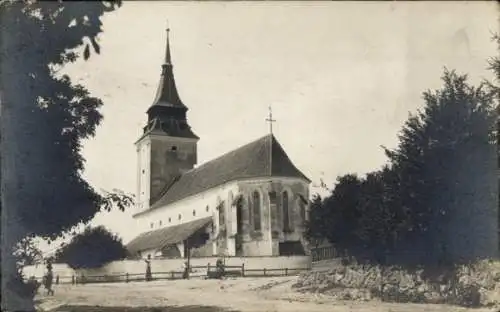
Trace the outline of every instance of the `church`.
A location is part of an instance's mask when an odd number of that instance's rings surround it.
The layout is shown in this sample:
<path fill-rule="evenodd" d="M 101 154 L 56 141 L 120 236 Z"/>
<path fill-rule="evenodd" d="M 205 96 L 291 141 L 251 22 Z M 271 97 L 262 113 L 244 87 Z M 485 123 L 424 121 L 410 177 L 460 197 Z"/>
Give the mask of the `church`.
<path fill-rule="evenodd" d="M 272 132 L 203 164 L 197 165 L 197 144 L 200 139 L 189 125 L 186 117 L 188 109 L 179 96 L 174 78 L 170 47 L 169 31 L 167 29 L 166 54 L 156 95 L 152 104 L 147 111 L 147 122 L 142 135 L 135 143 L 138 158 L 137 169 L 136 212 L 133 216 L 140 229 L 140 233 L 126 245 L 132 258 L 160 257 L 171 258 L 226 256 L 268 256 L 305 255 L 309 252 L 303 235 L 305 222 L 308 217 L 310 180 L 294 165 Z"/>

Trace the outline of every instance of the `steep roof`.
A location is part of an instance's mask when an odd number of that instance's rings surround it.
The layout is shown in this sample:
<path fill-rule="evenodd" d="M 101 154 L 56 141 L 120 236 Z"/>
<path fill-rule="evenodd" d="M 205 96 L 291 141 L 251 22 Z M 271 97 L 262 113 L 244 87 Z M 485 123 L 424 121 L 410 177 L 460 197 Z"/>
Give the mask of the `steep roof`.
<path fill-rule="evenodd" d="M 135 254 L 141 251 L 153 249 L 160 249 L 170 245 L 182 242 L 188 238 L 193 234 L 204 227 L 209 225 L 212 221 L 212 216 L 181 224 L 147 232 L 140 234 L 127 244 L 126 248 L 131 254 Z"/>
<path fill-rule="evenodd" d="M 162 66 L 162 72 L 156 95 L 153 103 L 152 107 L 157 106 L 187 108 L 183 103 L 180 98 L 177 90 L 173 72 L 173 67 L 171 58 L 170 45 L 169 34 L 170 30 L 167 28 L 167 39 L 165 60 Z"/>
<path fill-rule="evenodd" d="M 193 132 L 187 121 L 186 115 L 188 110 L 180 98 L 176 85 L 173 72 L 173 65 L 171 59 L 169 29 L 167 29 L 166 53 L 164 62 L 162 66 L 162 71 L 156 94 L 152 104 L 147 110 L 148 122 L 144 129 L 144 133 L 140 139 L 149 134 L 156 134 L 195 139 L 200 139 Z"/>
<path fill-rule="evenodd" d="M 273 176 L 278 177 L 289 177 L 300 178 L 310 182 L 310 181 L 300 170 L 296 168 L 274 136 L 271 134 L 260 138 L 223 155 L 187 172 L 180 176 L 176 182 L 171 185 L 157 201 L 153 203 L 149 210 L 158 208 L 180 200 L 225 183 L 239 179 L 263 177 Z"/>

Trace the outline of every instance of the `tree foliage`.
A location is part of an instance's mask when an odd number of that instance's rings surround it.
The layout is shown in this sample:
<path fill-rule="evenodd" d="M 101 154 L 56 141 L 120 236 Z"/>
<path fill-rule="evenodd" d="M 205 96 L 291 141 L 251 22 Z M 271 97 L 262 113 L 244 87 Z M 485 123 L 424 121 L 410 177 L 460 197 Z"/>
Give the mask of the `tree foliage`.
<path fill-rule="evenodd" d="M 486 222 L 495 204 L 496 163 L 495 154 L 496 146 L 495 125 L 497 118 L 494 107 L 494 94 L 487 89 L 485 84 L 475 87 L 468 84 L 466 75 L 459 75 L 453 71 L 445 70 L 442 77 L 443 85 L 442 89 L 424 92 L 425 107 L 406 121 L 399 135 L 399 145 L 393 150 L 384 149 L 389 161 L 387 166 L 362 178 L 350 174 L 339 177 L 331 194 L 318 205 L 313 206 L 308 232 L 310 237 L 322 235 L 337 246 L 359 256 L 365 255 L 378 261 L 383 261 L 383 253 L 412 253 L 421 255 L 412 260 L 425 263 L 449 261 L 457 258 L 457 251 L 477 255 L 476 242 L 467 238 Z"/>
<path fill-rule="evenodd" d="M 131 199 L 118 196 L 103 196 L 94 190 L 82 177 L 85 161 L 81 154 L 83 140 L 92 137 L 103 118 L 99 110 L 103 104 L 101 100 L 92 96 L 84 86 L 72 82 L 70 78 L 57 72 L 65 64 L 76 61 L 80 54 L 76 49 L 85 44 L 84 57 L 88 58 L 91 44 L 96 52 L 101 52 L 96 38 L 102 30 L 100 18 L 104 13 L 113 11 L 116 7 L 110 2 L 69 3 L 65 2 L 31 2 L 9 1 L 2 3 L 2 75 L 9 78 L 2 81 L 2 101 L 6 110 L 13 114 L 15 124 L 7 126 L 5 135 L 13 134 L 18 144 L 9 143 L 9 147 L 15 147 L 17 161 L 15 169 L 18 177 L 14 187 L 17 199 L 16 214 L 30 234 L 53 238 L 81 222 L 88 222 L 100 208 L 111 206 L 109 202 L 120 203 Z"/>
<path fill-rule="evenodd" d="M 322 221 L 326 219 L 326 214 L 328 211 L 322 203 L 322 199 L 320 195 L 316 194 L 313 198 L 310 204 L 310 210 L 309 217 L 307 221 L 305 221 L 305 236 L 308 241 L 314 246 L 319 245 L 327 236 L 329 227 L 327 223 Z"/>
<path fill-rule="evenodd" d="M 70 242 L 64 245 L 56 252 L 55 259 L 56 262 L 68 264 L 72 269 L 89 268 L 96 268 L 112 261 L 124 259 L 127 255 L 127 251 L 120 238 L 103 227 L 99 226 L 94 228 L 88 227 L 80 234 L 74 236 Z"/>
<path fill-rule="evenodd" d="M 15 248 L 14 255 L 17 256 L 19 269 L 25 266 L 33 265 L 42 261 L 43 261 L 43 255 L 40 249 L 36 245 L 32 238 L 27 237 L 18 242 Z"/>
<path fill-rule="evenodd" d="M 467 75 L 458 75 L 453 71 L 446 70 L 442 78 L 444 85 L 440 90 L 424 92 L 425 107 L 407 121 L 399 137 L 400 143 L 396 150 L 386 151 L 394 170 L 398 173 L 399 179 L 398 195 L 405 210 L 409 212 L 412 237 L 424 246 L 440 256 L 446 258 L 450 241 L 467 239 L 468 235 L 481 221 L 476 216 L 484 217 L 484 208 L 488 209 L 492 207 L 496 190 L 492 188 L 496 184 L 495 171 L 495 147 L 496 140 L 493 136 L 495 120 L 493 96 L 482 83 L 478 88 L 467 84 Z M 475 242 L 469 242 L 467 246 L 462 243 L 462 247 L 473 253 Z"/>
<path fill-rule="evenodd" d="M 131 196 L 114 192 L 106 194 L 98 193 L 82 176 L 85 163 L 81 153 L 83 141 L 95 135 L 95 130 L 103 118 L 99 110 L 103 104 L 101 100 L 92 96 L 84 86 L 75 83 L 67 76 L 59 74 L 59 70 L 65 65 L 75 61 L 80 57 L 89 58 L 92 48 L 95 53 L 101 53 L 97 37 L 102 31 L 101 17 L 106 13 L 116 10 L 120 3 L 107 1 L 71 2 L 61 1 L 6 1 L 0 2 L 1 40 L 1 58 L 0 71 L 2 75 L 0 99 L 2 110 L 2 198 L 3 236 L 2 253 L 5 259 L 2 266 L 2 288 L 12 292 L 2 297 L 3 308 L 10 310 L 32 310 L 32 303 L 17 292 L 22 286 L 15 272 L 15 260 L 10 256 L 14 247 L 22 238 L 37 236 L 53 239 L 77 224 L 89 222 L 98 210 L 118 206 L 121 210 L 132 202 Z"/>

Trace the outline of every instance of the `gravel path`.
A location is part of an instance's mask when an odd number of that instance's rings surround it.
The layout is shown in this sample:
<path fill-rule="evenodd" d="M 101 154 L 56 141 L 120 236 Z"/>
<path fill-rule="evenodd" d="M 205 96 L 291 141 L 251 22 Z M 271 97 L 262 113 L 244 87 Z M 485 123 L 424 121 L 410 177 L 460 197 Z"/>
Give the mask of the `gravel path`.
<path fill-rule="evenodd" d="M 293 291 L 292 287 L 295 277 L 280 277 L 278 278 L 252 278 L 220 280 L 203 280 L 199 279 L 168 281 L 123 283 L 109 284 L 71 285 L 62 285 L 56 286 L 56 294 L 52 297 L 39 296 L 43 303 L 42 308 L 46 310 L 54 309 L 61 305 L 73 305 L 120 307 L 193 307 L 192 311 L 200 311 L 203 306 L 219 307 L 219 309 L 208 309 L 205 311 L 222 311 L 226 309 L 243 312 L 285 311 L 304 312 L 383 312 L 452 312 L 469 311 L 465 308 L 443 305 L 392 304 L 373 301 L 367 302 L 336 301 L 328 297 L 317 294 L 301 294 Z M 475 312 L 492 312 L 492 309 L 474 309 Z M 150 310 L 153 311 L 177 311 L 169 309 Z M 191 311 L 191 309 L 181 309 L 180 311 Z M 89 308 L 84 311 L 96 311 Z"/>

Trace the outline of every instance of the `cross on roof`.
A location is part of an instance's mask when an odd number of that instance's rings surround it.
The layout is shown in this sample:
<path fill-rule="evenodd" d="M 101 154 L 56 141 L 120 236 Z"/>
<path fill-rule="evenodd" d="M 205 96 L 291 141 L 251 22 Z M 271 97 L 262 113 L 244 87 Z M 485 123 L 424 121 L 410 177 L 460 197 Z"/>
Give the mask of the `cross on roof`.
<path fill-rule="evenodd" d="M 272 109 L 270 105 L 269 108 L 269 117 L 267 118 L 266 119 L 267 122 L 269 122 L 270 130 L 270 134 L 274 133 L 273 132 L 272 127 L 273 122 L 276 122 L 276 120 L 272 118 Z"/>

